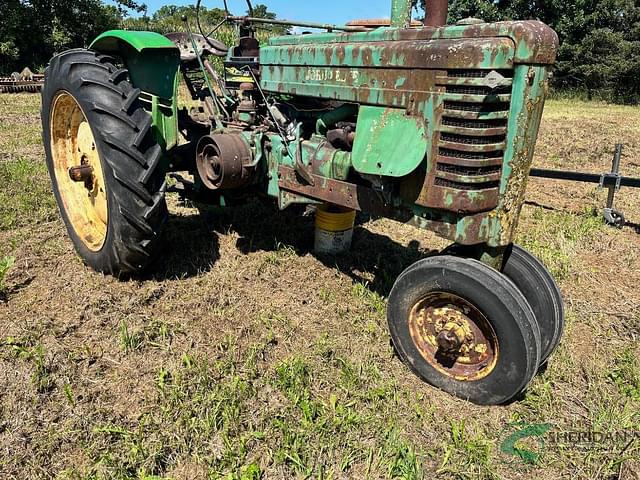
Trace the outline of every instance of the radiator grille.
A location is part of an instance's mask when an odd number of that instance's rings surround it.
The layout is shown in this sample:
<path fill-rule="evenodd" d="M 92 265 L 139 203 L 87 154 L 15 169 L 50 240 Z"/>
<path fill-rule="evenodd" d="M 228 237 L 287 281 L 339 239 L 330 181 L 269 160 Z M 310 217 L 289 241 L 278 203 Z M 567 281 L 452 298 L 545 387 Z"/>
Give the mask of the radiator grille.
<path fill-rule="evenodd" d="M 472 103 L 456 101 L 444 101 L 444 107 L 445 111 L 450 111 L 452 115 L 460 115 L 455 112 L 477 112 L 481 114 L 493 112 L 508 112 L 510 106 L 509 102 L 498 102 L 486 104 L 480 102 L 476 103 Z M 496 116 L 496 118 L 507 118 L 506 115 L 504 117 L 500 116 Z M 484 116 L 488 117 L 490 115 L 477 115 L 480 116 Z"/>
<path fill-rule="evenodd" d="M 485 78 L 490 71 L 484 70 L 479 70 L 475 69 L 473 70 L 464 69 L 459 70 L 450 70 L 446 73 L 448 78 Z M 512 78 L 513 74 L 512 70 L 502 69 L 500 70 L 494 70 L 498 73 L 507 78 Z"/>
<path fill-rule="evenodd" d="M 460 175 L 470 176 L 475 175 L 490 175 L 502 172 L 500 166 L 476 167 L 464 167 L 466 166 L 439 163 L 437 166 L 437 170 L 447 173 L 452 173 Z"/>
<path fill-rule="evenodd" d="M 438 176 L 435 181 L 435 185 L 450 188 L 466 191 L 473 190 L 483 190 L 495 188 L 499 188 L 499 181 L 487 182 L 478 183 L 474 185 L 472 184 L 443 179 Z M 476 185 L 479 187 L 477 188 L 472 188 Z"/>
<path fill-rule="evenodd" d="M 477 145 L 502 144 L 505 140 L 505 135 L 479 136 L 470 135 L 472 136 L 458 134 L 442 132 L 440 138 L 440 142 L 457 143 L 471 145 Z"/>
<path fill-rule="evenodd" d="M 487 160 L 491 163 L 498 163 L 501 167 L 502 159 L 501 151 L 489 152 L 473 152 L 475 153 L 463 152 L 439 147 L 438 152 L 439 157 L 446 157 L 454 159 L 461 159 L 478 160 L 478 165 L 479 167 L 483 160 Z"/>
<path fill-rule="evenodd" d="M 444 108 L 438 129 L 439 135 L 433 185 L 446 190 L 430 197 L 436 205 L 439 199 L 443 199 L 440 208 L 464 212 L 476 212 L 489 210 L 497 207 L 504 154 L 506 146 L 508 117 L 510 108 L 513 72 L 509 70 L 450 70 L 437 77 L 436 84 L 444 89 Z M 454 198 L 453 203 L 444 201 L 445 197 Z"/>

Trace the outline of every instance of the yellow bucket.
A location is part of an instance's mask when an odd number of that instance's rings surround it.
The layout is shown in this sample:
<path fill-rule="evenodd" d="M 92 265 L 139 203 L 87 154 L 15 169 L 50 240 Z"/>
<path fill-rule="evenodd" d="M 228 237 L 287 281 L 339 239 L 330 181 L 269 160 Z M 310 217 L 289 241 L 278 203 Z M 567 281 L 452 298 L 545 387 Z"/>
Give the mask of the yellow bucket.
<path fill-rule="evenodd" d="M 338 254 L 347 252 L 351 247 L 356 211 L 332 205 L 326 204 L 316 208 L 315 252 L 322 254 Z"/>

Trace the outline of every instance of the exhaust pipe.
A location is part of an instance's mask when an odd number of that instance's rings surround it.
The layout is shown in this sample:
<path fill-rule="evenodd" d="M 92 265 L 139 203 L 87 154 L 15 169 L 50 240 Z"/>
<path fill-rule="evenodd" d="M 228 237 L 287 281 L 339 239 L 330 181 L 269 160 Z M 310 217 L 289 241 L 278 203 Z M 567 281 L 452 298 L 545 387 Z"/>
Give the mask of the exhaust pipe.
<path fill-rule="evenodd" d="M 436 27 L 446 25 L 448 13 L 448 0 L 426 0 L 426 16 L 424 21 L 424 25 L 430 27 Z M 392 0 L 391 26 L 401 28 L 409 28 L 411 24 L 411 16 L 412 10 L 415 0 Z"/>
<path fill-rule="evenodd" d="M 404 28 L 408 28 L 410 24 L 411 19 L 411 15 L 413 4 L 413 0 L 392 0 L 391 23 L 392 27 Z"/>
<path fill-rule="evenodd" d="M 426 5 L 426 15 L 424 21 L 424 26 L 433 27 L 443 26 L 447 24 L 448 11 L 448 0 L 427 0 Z"/>

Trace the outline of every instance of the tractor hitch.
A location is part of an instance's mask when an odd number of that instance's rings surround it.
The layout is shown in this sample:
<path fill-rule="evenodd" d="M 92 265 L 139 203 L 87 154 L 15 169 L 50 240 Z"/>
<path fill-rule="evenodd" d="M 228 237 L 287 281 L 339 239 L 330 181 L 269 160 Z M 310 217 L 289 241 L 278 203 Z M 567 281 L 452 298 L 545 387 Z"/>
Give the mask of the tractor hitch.
<path fill-rule="evenodd" d="M 603 211 L 603 216 L 607 224 L 620 228 L 625 225 L 625 219 L 624 214 L 614 208 L 615 194 L 623 187 L 640 188 L 640 178 L 628 177 L 620 175 L 620 168 L 623 149 L 623 144 L 616 144 L 614 156 L 612 163 L 611 171 L 600 174 L 596 174 L 581 172 L 560 170 L 540 169 L 532 168 L 530 174 L 532 177 L 571 181 L 598 184 L 600 188 L 608 188 L 608 195 L 606 205 Z"/>

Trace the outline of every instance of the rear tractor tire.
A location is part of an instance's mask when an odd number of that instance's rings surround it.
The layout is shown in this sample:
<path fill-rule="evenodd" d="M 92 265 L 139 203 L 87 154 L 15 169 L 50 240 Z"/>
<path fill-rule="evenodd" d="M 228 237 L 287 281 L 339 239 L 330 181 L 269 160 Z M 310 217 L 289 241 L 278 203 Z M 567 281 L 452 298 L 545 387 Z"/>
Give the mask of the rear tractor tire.
<path fill-rule="evenodd" d="M 161 166 L 162 151 L 153 136 L 151 116 L 144 110 L 138 98 L 140 91 L 129 82 L 128 70 L 114 66 L 111 58 L 89 50 L 77 49 L 65 52 L 53 58 L 45 73 L 41 112 L 46 159 L 54 193 L 63 219 L 76 250 L 85 263 L 97 271 L 118 276 L 136 274 L 145 269 L 153 260 L 168 213 L 165 198 L 165 173 Z"/>
<path fill-rule="evenodd" d="M 400 358 L 423 380 L 453 395 L 480 405 L 497 405 L 507 402 L 524 390 L 537 372 L 541 353 L 540 331 L 532 310 L 524 296 L 506 276 L 476 260 L 440 255 L 419 261 L 399 276 L 391 292 L 388 303 L 388 322 L 393 343 Z"/>

